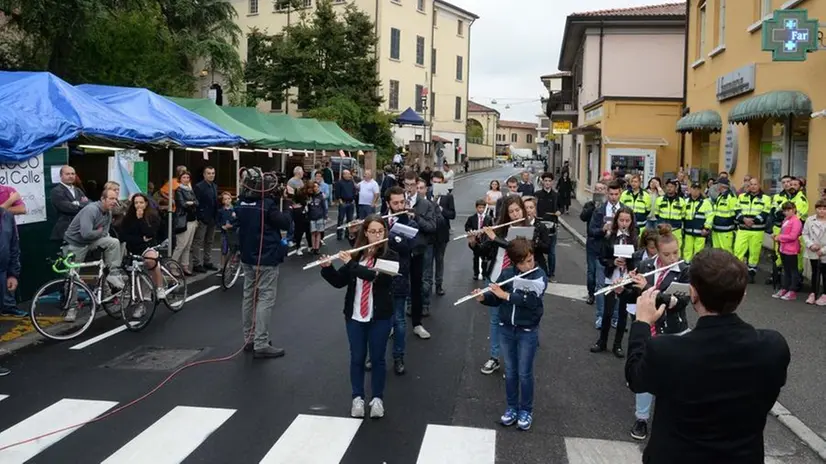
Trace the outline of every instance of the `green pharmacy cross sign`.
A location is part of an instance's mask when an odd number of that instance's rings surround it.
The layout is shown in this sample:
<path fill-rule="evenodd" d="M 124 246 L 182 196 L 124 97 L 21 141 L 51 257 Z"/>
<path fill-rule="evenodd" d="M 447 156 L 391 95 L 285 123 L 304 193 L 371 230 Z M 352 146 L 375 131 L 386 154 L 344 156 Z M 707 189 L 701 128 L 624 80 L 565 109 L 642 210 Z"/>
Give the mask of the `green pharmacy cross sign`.
<path fill-rule="evenodd" d="M 762 51 L 772 51 L 772 61 L 805 61 L 808 53 L 818 51 L 818 41 L 819 23 L 817 19 L 809 19 L 806 9 L 792 9 L 788 10 L 775 10 L 772 18 L 764 21 L 762 28 Z"/>

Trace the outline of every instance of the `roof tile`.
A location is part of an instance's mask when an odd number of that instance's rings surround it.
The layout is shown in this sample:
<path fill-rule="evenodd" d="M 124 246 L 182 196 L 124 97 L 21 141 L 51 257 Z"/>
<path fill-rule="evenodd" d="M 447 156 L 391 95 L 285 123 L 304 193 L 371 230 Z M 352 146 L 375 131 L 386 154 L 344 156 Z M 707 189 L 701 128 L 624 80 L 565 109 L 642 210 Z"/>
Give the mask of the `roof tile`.
<path fill-rule="evenodd" d="M 520 121 L 516 121 L 500 120 L 498 124 L 499 127 L 503 127 L 521 129 L 537 129 L 538 125 L 535 123 L 524 122 Z"/>
<path fill-rule="evenodd" d="M 601 17 L 599 16 L 680 16 L 685 15 L 686 7 L 686 2 L 670 3 L 623 8 L 609 9 L 575 13 L 571 16 Z"/>
<path fill-rule="evenodd" d="M 498 113 L 499 112 L 495 109 L 482 105 L 472 101 L 469 101 L 467 110 L 470 112 L 483 113 L 494 112 Z"/>

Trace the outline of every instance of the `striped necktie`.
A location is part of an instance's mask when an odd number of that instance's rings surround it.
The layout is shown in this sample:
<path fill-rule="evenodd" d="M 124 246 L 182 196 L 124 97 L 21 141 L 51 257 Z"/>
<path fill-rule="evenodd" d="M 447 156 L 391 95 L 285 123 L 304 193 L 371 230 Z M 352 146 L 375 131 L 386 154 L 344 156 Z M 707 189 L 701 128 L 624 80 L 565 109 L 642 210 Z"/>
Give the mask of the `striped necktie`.
<path fill-rule="evenodd" d="M 372 282 L 366 280 L 362 280 L 362 287 L 360 305 L 360 314 L 363 319 L 367 319 L 370 309 L 369 303 L 372 286 Z M 366 263 L 366 267 L 371 268 L 374 262 L 374 258 L 370 257 Z"/>

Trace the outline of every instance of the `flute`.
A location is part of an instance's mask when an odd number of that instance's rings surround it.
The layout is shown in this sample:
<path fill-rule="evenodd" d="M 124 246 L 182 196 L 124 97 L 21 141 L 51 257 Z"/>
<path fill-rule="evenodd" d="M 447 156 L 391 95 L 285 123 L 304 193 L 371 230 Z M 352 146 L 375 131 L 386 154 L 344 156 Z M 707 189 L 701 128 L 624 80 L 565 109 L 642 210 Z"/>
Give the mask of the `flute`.
<path fill-rule="evenodd" d="M 471 294 L 461 298 L 454 303 L 454 306 L 456 306 L 470 300 L 475 298 L 479 295 L 484 294 L 491 291 L 491 287 L 489 286 L 483 289 L 479 293 Z M 536 266 L 535 268 L 505 280 L 496 284 L 500 286 L 507 284 L 525 276 L 531 273 L 537 269 Z"/>
<path fill-rule="evenodd" d="M 339 252 L 335 254 L 308 264 L 302 268 L 305 270 L 318 266 L 323 263 L 331 261 L 338 258 L 342 252 Z M 350 250 L 346 250 L 347 252 L 352 253 L 357 252 L 388 241 L 388 237 L 379 241 L 356 248 Z"/>
<path fill-rule="evenodd" d="M 598 295 L 602 295 L 631 283 L 634 280 L 629 276 L 624 278 L 619 282 L 603 288 L 595 292 L 595 296 Z M 640 275 L 643 277 L 647 277 L 654 274 L 658 272 L 667 270 L 684 262 L 684 260 L 680 260 L 672 264 L 659 268 Z"/>
<path fill-rule="evenodd" d="M 338 227 L 337 226 L 337 230 L 341 229 L 345 229 L 353 226 L 362 224 L 365 221 L 362 219 L 354 221 L 343 225 Z M 405 214 L 409 211 L 405 211 L 407 210 L 399 212 L 390 214 L 380 217 L 383 219 L 387 219 L 391 217 L 398 216 L 404 214 Z"/>
<path fill-rule="evenodd" d="M 453 241 L 461 239 L 466 238 L 472 235 L 477 235 L 483 232 L 483 229 L 478 229 L 463 235 L 455 237 Z M 496 229 L 515 224 L 519 222 L 525 221 L 525 219 L 520 219 L 503 224 L 491 227 L 491 229 Z"/>

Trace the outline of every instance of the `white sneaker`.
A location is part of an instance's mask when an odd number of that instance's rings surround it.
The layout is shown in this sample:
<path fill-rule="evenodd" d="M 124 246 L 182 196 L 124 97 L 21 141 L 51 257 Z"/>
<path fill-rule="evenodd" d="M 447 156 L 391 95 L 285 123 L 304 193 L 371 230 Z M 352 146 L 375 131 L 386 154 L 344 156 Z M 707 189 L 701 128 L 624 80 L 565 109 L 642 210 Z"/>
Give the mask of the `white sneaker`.
<path fill-rule="evenodd" d="M 303 256 L 303 251 L 300 249 L 298 249 L 296 253 L 297 256 Z"/>
<path fill-rule="evenodd" d="M 64 321 L 68 322 L 72 322 L 76 321 L 77 312 L 77 308 L 72 308 L 70 309 L 69 309 L 64 317 Z"/>
<path fill-rule="evenodd" d="M 371 410 L 370 413 L 370 418 L 380 418 L 384 417 L 385 412 L 382 399 L 378 398 L 373 398 L 369 404 Z"/>
<path fill-rule="evenodd" d="M 431 334 L 421 325 L 417 325 L 419 326 L 414 327 L 413 331 L 419 338 L 423 339 L 427 339 L 431 338 Z"/>
<path fill-rule="evenodd" d="M 133 314 L 133 318 L 135 319 L 139 319 L 143 317 L 146 313 L 146 310 L 143 304 L 141 304 L 134 310 Z"/>
<path fill-rule="evenodd" d="M 114 274 L 110 273 L 106 279 L 109 284 L 117 290 L 122 290 L 125 285 L 125 281 L 124 277 L 120 274 Z"/>
<path fill-rule="evenodd" d="M 157 288 L 156 291 L 156 296 L 158 300 L 162 300 L 166 299 L 167 294 L 166 293 L 166 289 L 162 288 Z"/>
<path fill-rule="evenodd" d="M 363 418 L 365 415 L 365 402 L 361 397 L 357 397 L 352 400 L 351 412 L 351 416 L 355 418 Z"/>

